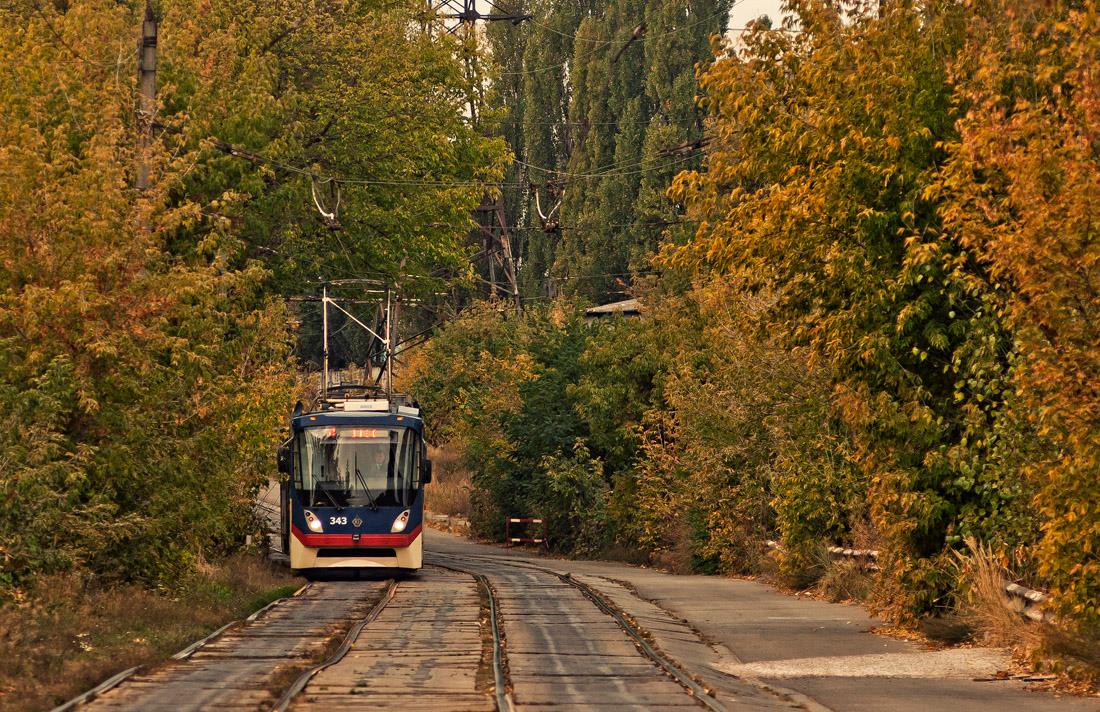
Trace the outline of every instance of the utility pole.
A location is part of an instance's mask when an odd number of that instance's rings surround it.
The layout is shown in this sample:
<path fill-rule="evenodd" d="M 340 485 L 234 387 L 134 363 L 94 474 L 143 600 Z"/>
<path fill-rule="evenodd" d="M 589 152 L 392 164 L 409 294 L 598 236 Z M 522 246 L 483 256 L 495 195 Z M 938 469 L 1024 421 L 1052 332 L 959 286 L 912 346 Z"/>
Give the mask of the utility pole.
<path fill-rule="evenodd" d="M 518 277 L 516 271 L 516 264 L 511 245 L 511 236 L 508 226 L 504 205 L 503 195 L 497 197 L 494 208 L 494 214 L 497 220 L 500 231 L 500 239 L 502 251 L 501 257 L 506 277 L 511 289 L 511 295 L 514 301 L 517 314 L 522 314 L 522 304 L 518 284 Z"/>
<path fill-rule="evenodd" d="M 504 206 L 503 197 L 499 197 L 493 201 L 486 195 L 477 210 L 479 223 L 483 238 L 483 254 L 488 260 L 489 285 L 490 289 L 489 296 L 494 299 L 499 292 L 506 293 L 515 303 L 516 312 L 521 314 L 522 308 L 517 276 L 516 264 L 512 249 L 510 232 Z M 499 260 L 505 285 L 501 285 L 497 279 L 496 265 Z M 487 222 L 482 216 L 488 214 Z"/>
<path fill-rule="evenodd" d="M 399 322 L 400 310 L 400 299 L 399 284 L 394 284 L 394 294 L 392 302 L 392 311 L 391 326 L 388 333 L 388 350 L 387 365 L 389 372 L 388 381 L 389 385 L 388 392 L 388 398 L 392 401 L 394 391 L 393 380 L 393 366 L 397 352 L 398 340 L 398 330 L 397 326 Z"/>
<path fill-rule="evenodd" d="M 322 305 L 323 315 L 323 367 L 321 383 L 322 383 L 322 399 L 327 397 L 328 387 L 329 358 L 328 333 L 328 309 L 329 299 L 328 295 L 327 284 L 323 285 Z"/>
<path fill-rule="evenodd" d="M 501 6 L 496 0 L 429 0 L 428 6 L 429 12 L 432 16 L 447 20 L 458 21 L 448 32 L 453 32 L 457 27 L 468 23 L 472 24 L 479 21 L 492 22 L 506 21 L 516 25 L 532 19 L 533 15 L 516 13 Z M 479 1 L 481 5 L 486 6 L 491 10 L 488 14 L 483 13 L 478 10 Z"/>
<path fill-rule="evenodd" d="M 153 124 L 156 111 L 156 77 L 157 23 L 150 0 L 146 0 L 139 51 L 139 104 L 138 109 L 139 137 L 136 173 L 136 186 L 139 191 L 147 190 L 150 183 L 147 153 L 152 142 Z"/>
<path fill-rule="evenodd" d="M 393 359 L 396 342 L 396 332 L 393 314 L 393 296 L 391 287 L 388 283 L 385 288 L 385 310 L 386 316 L 384 337 L 387 351 L 385 365 L 386 387 L 386 396 L 388 401 L 392 401 L 393 391 Z"/>
<path fill-rule="evenodd" d="M 496 248 L 492 222 L 493 218 L 492 213 L 493 208 L 489 205 L 485 196 L 479 206 L 475 209 L 476 219 L 481 232 L 482 242 L 481 254 L 487 261 L 489 295 L 490 299 L 495 299 L 498 291 L 498 286 L 496 274 Z"/>

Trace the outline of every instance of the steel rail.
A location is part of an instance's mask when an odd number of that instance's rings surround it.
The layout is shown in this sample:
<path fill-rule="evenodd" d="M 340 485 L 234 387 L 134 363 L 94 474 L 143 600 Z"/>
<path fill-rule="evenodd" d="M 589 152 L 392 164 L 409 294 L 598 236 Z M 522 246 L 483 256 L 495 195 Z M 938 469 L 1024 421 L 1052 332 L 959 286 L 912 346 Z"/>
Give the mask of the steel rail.
<path fill-rule="evenodd" d="M 487 577 L 480 573 L 450 565 L 435 562 L 431 564 L 441 568 L 469 575 L 473 577 L 483 589 L 489 602 L 489 608 L 493 641 L 494 690 L 498 712 L 512 712 L 514 708 L 511 698 L 507 691 L 506 675 L 504 671 L 505 665 L 505 656 L 498 618 L 498 611 L 495 593 Z"/>
<path fill-rule="evenodd" d="M 66 712 L 95 699 L 101 694 L 110 690 L 117 686 L 134 674 L 140 669 L 140 666 L 135 666 L 114 675 L 93 688 L 54 708 L 50 712 Z"/>
<path fill-rule="evenodd" d="M 79 706 L 92 701 L 102 694 L 116 687 L 141 670 L 145 666 L 139 665 L 120 672 L 81 694 L 52 709 L 51 712 L 67 712 Z M 217 638 L 227 630 L 242 622 L 235 620 L 224 625 L 202 639 L 191 644 L 170 657 L 170 660 L 182 661 L 187 659 L 200 649 Z M 252 622 L 275 606 L 304 593 L 313 584 L 305 584 L 288 597 L 282 597 L 271 602 L 244 619 L 244 622 Z"/>
<path fill-rule="evenodd" d="M 665 671 L 671 677 L 688 690 L 690 694 L 702 704 L 715 712 L 726 712 L 725 706 L 715 698 L 711 692 L 698 682 L 675 662 L 652 646 L 645 637 L 642 631 L 600 593 L 592 587 L 575 579 L 570 573 L 561 574 L 538 566 L 534 567 L 556 576 L 564 582 L 576 588 L 606 614 L 610 615 L 635 642 L 645 655 Z"/>
<path fill-rule="evenodd" d="M 240 623 L 240 621 L 231 621 L 214 631 L 204 638 L 189 645 L 182 650 L 171 656 L 171 660 L 185 660 L 189 658 L 196 652 L 207 644 L 221 636 L 224 632 Z"/>
<path fill-rule="evenodd" d="M 316 674 L 337 663 L 345 656 L 358 636 L 366 625 L 375 620 L 394 597 L 398 586 L 396 579 L 390 579 L 386 591 L 381 598 L 362 620 L 350 629 L 341 645 L 334 654 L 324 661 L 303 672 L 282 695 L 272 708 L 273 712 L 285 712 L 295 698 L 308 684 Z"/>
<path fill-rule="evenodd" d="M 500 565 L 517 565 L 552 575 L 578 590 L 604 613 L 612 617 L 647 657 L 683 687 L 698 702 L 714 712 L 726 712 L 725 706 L 710 692 L 674 661 L 651 645 L 640 628 L 633 623 L 600 593 L 592 587 L 572 577 L 570 573 L 561 573 L 527 561 L 507 561 L 505 557 L 487 555 L 479 558 Z M 453 559 L 458 557 L 448 554 L 435 553 L 434 556 L 442 556 Z"/>

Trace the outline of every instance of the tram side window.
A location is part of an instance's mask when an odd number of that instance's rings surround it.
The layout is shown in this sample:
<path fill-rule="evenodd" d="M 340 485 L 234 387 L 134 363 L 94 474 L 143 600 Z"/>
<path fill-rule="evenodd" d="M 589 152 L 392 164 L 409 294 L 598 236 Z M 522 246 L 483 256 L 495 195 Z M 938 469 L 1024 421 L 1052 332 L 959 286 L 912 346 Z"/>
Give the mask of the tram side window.
<path fill-rule="evenodd" d="M 414 492 L 421 485 L 420 478 L 420 456 L 421 446 L 418 437 L 414 435 L 407 439 L 407 451 L 406 460 L 408 464 L 407 470 L 410 474 L 410 479 L 409 486 Z"/>

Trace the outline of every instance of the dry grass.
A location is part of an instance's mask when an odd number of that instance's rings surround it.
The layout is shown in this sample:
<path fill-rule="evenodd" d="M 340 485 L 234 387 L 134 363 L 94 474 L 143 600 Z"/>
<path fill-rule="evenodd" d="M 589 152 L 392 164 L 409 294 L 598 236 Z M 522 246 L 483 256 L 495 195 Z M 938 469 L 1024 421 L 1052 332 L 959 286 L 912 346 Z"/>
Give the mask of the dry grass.
<path fill-rule="evenodd" d="M 816 585 L 821 595 L 834 602 L 850 601 L 859 602 L 865 601 L 869 595 L 874 584 L 873 561 L 865 559 L 847 558 L 834 558 L 824 546 L 815 554 L 820 566 L 821 576 Z M 867 517 L 855 517 L 852 523 L 850 535 L 851 546 L 856 549 L 867 550 L 876 550 L 880 548 L 881 540 L 873 525 Z"/>
<path fill-rule="evenodd" d="M 860 602 L 865 600 L 872 587 L 873 580 L 869 575 L 865 563 L 852 559 L 827 560 L 822 576 L 816 584 L 819 591 L 824 597 L 833 602 L 842 602 L 851 601 Z"/>
<path fill-rule="evenodd" d="M 1078 693 L 1098 695 L 1100 691 L 1100 641 L 1088 636 L 1070 633 L 1050 625 L 1045 625 L 1043 632 L 1043 646 L 1031 660 L 1039 667 L 1063 674 L 1063 688 Z"/>
<path fill-rule="evenodd" d="M 978 639 L 987 644 L 1010 648 L 1018 660 L 1025 662 L 1035 670 L 1059 673 L 1060 677 L 1051 683 L 1054 688 L 1081 694 L 1097 694 L 1097 687 L 1100 682 L 1100 641 L 1048 622 L 1038 623 L 1024 618 L 1022 601 L 1008 595 L 1004 589 L 1005 581 L 1013 578 L 1002 564 L 999 558 L 989 547 L 968 538 L 969 553 L 959 555 L 959 587 L 963 594 L 959 606 L 959 615 L 972 626 Z"/>
<path fill-rule="evenodd" d="M 686 523 L 682 522 L 671 523 L 665 534 L 665 538 L 668 543 L 666 547 L 653 553 L 652 558 L 653 565 L 662 570 L 670 573 L 684 575 L 693 573 L 694 549 L 692 545 L 690 528 Z"/>
<path fill-rule="evenodd" d="M 471 511 L 470 494 L 472 488 L 470 471 L 463 466 L 461 450 L 449 445 L 445 445 L 441 447 L 429 449 L 429 456 L 433 463 L 433 480 L 426 490 L 425 509 L 436 514 L 455 515 L 469 517 Z"/>
<path fill-rule="evenodd" d="M 648 552 L 639 547 L 629 545 L 618 542 L 613 542 L 602 548 L 595 558 L 601 560 L 623 562 L 634 565 L 647 565 L 652 563 L 652 559 Z"/>
<path fill-rule="evenodd" d="M 959 614 L 973 629 L 977 638 L 986 644 L 1010 648 L 1026 652 L 1033 650 L 1041 643 L 1040 627 L 1030 622 L 1021 614 L 1022 606 L 1008 596 L 1004 589 L 1005 581 L 1011 578 L 991 548 L 972 539 L 967 539 L 968 554 L 959 554 L 958 560 L 959 589 L 962 593 L 959 605 Z"/>
<path fill-rule="evenodd" d="M 100 587 L 92 579 L 73 574 L 44 579 L 19 602 L 0 606 L 0 709 L 4 711 L 47 709 L 95 685 L 116 672 L 137 665 L 158 661 L 201 638 L 224 623 L 243 616 L 296 589 L 301 584 L 286 571 L 275 568 L 257 556 L 238 556 L 219 566 L 207 566 L 170 593 L 158 593 L 136 586 Z"/>

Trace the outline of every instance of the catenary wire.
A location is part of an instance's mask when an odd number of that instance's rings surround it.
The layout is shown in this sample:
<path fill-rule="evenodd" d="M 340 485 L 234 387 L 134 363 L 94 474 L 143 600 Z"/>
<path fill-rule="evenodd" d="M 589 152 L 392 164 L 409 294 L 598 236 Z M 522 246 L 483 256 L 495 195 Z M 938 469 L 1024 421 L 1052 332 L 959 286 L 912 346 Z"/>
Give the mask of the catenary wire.
<path fill-rule="evenodd" d="M 235 147 L 220 141 L 223 150 L 233 156 L 277 167 L 285 171 L 323 181 L 333 181 L 346 185 L 365 185 L 435 187 L 482 187 L 488 185 L 499 187 L 526 187 L 528 182 L 495 182 L 471 180 L 465 181 L 454 181 L 410 180 L 347 178 L 321 174 L 315 171 L 294 166 L 248 150 Z M 561 182 L 633 175 L 646 172 L 651 168 L 642 168 L 638 170 L 569 175 Z M 692 155 L 651 169 L 658 170 L 675 166 L 696 158 Z M 624 168 L 641 166 L 653 161 L 644 161 L 635 164 L 620 166 Z"/>
<path fill-rule="evenodd" d="M 577 60 L 588 58 L 607 45 L 611 44 L 616 40 L 611 39 L 602 41 L 589 52 L 556 65 L 548 65 L 536 68 L 498 73 L 498 76 L 511 76 L 537 74 L 547 71 L 564 69 Z M 693 23 L 672 29 L 665 32 L 653 35 L 646 35 L 643 39 L 647 38 L 651 39 L 675 34 L 698 26 L 728 13 L 731 9 L 746 0 L 735 0 L 728 9 L 714 13 Z"/>

